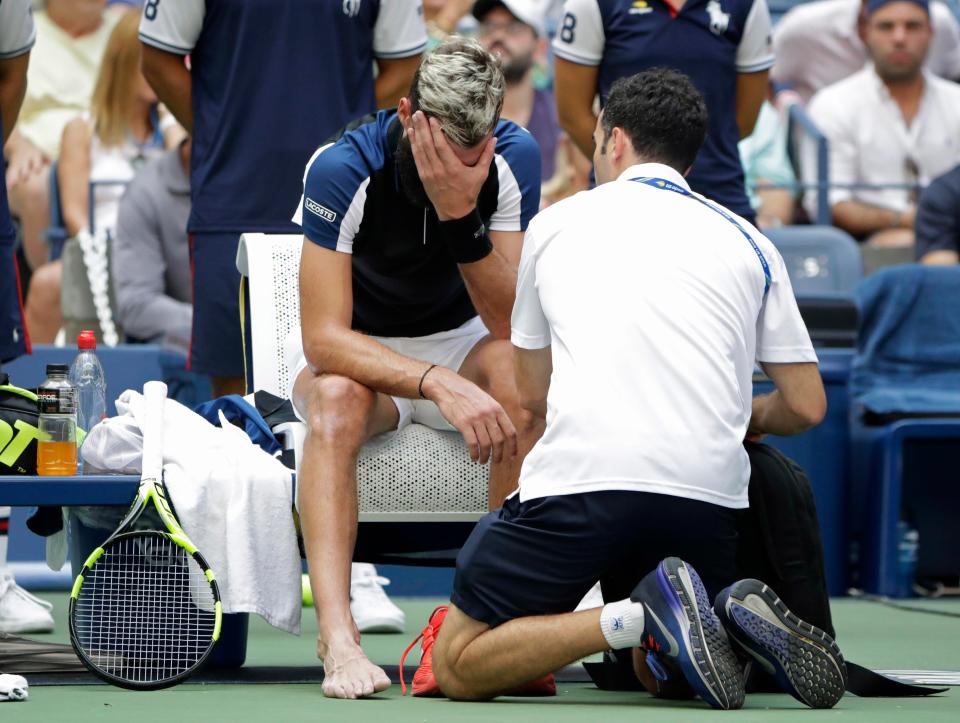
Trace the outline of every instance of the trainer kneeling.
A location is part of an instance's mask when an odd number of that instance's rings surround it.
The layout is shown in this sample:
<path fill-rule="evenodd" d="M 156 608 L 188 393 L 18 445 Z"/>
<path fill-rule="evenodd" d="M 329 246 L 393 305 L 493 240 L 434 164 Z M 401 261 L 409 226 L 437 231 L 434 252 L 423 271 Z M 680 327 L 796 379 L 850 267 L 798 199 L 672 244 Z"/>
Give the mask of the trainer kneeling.
<path fill-rule="evenodd" d="M 844 666 L 833 640 L 800 624 L 762 582 L 735 581 L 736 511 L 748 506 L 749 463 L 742 442 L 748 436 L 798 433 L 820 422 L 825 412 L 825 397 L 813 350 L 779 253 L 757 229 L 717 204 L 691 192 L 682 175 L 694 161 L 706 133 L 706 107 L 686 76 L 656 69 L 617 82 L 595 128 L 595 166 L 599 187 L 549 207 L 532 221 L 524 240 L 512 326 L 518 389 L 523 407 L 546 422 L 546 431 L 523 462 L 519 491 L 480 522 L 459 555 L 451 605 L 430 619 L 414 694 L 442 693 L 457 699 L 486 699 L 509 691 L 545 689 L 551 671 L 603 649 L 643 648 L 653 684 L 678 679 L 713 707 L 728 709 L 743 705 L 744 689 L 737 649 L 768 659 L 782 685 L 810 706 L 833 706 L 844 690 Z M 752 400 L 752 372 L 757 360 L 777 386 L 774 394 Z M 570 613 L 598 578 L 609 605 Z"/>

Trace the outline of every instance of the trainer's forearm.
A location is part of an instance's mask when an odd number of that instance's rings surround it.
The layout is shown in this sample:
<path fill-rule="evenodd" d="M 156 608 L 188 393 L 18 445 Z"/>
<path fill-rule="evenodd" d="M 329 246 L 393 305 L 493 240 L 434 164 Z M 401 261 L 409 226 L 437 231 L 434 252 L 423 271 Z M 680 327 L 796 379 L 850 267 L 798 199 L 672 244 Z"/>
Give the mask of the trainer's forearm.
<path fill-rule="evenodd" d="M 517 274 L 516 270 L 498 250 L 495 249 L 482 260 L 458 266 L 474 306 L 492 336 L 497 339 L 510 339 L 510 320 L 516 292 Z"/>
<path fill-rule="evenodd" d="M 376 391 L 393 396 L 415 399 L 419 397 L 419 386 L 421 378 L 430 364 L 398 354 L 366 335 L 343 327 L 332 325 L 304 336 L 304 349 L 306 358 L 312 370 L 316 373 L 334 374 L 350 378 Z"/>
<path fill-rule="evenodd" d="M 813 427 L 817 423 L 811 415 L 802 411 L 795 410 L 788 405 L 780 391 L 776 390 L 769 394 L 754 397 L 752 404 L 752 414 L 749 426 L 750 431 L 755 433 L 788 436 L 802 433 Z"/>

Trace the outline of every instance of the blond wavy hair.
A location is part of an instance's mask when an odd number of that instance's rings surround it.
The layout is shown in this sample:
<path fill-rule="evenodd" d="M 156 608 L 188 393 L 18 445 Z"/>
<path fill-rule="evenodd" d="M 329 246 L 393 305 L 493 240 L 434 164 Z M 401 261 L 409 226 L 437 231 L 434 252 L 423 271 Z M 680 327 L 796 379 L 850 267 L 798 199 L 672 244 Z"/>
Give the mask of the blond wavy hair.
<path fill-rule="evenodd" d="M 108 146 L 123 144 L 129 131 L 129 121 L 135 101 L 135 87 L 139 78 L 141 46 L 138 38 L 139 14 L 135 12 L 127 12 L 119 19 L 110 36 L 101 63 L 91 102 L 91 114 L 94 126 L 93 131 L 102 143 Z"/>

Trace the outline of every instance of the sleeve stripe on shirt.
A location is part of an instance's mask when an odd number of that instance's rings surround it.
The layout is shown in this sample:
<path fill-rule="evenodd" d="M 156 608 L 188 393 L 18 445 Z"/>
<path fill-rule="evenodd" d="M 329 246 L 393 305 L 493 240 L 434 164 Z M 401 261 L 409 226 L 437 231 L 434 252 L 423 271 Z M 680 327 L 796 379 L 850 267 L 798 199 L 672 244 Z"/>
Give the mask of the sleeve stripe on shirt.
<path fill-rule="evenodd" d="M 498 210 L 491 218 L 489 224 L 489 231 L 519 231 L 524 230 L 521 223 L 522 207 L 522 192 L 518 182 L 507 160 L 502 155 L 496 154 L 495 159 L 498 171 L 499 187 Z M 516 209 L 508 214 L 500 211 L 499 209 Z"/>
<path fill-rule="evenodd" d="M 11 59 L 17 57 L 26 53 L 30 51 L 34 44 L 34 40 L 32 38 L 29 43 L 22 47 L 13 51 L 9 51 L 4 53 L 0 53 L 0 59 Z"/>
<path fill-rule="evenodd" d="M 380 51 L 375 52 L 375 57 L 385 59 L 411 57 L 420 53 L 424 52 L 427 46 L 426 40 L 417 45 L 408 49 L 397 51 L 384 52 Z"/>
<path fill-rule="evenodd" d="M 596 66 L 600 64 L 602 58 L 592 58 L 580 55 L 572 51 L 568 48 L 561 48 L 555 44 L 553 47 L 553 51 L 556 56 L 575 63 L 585 65 Z"/>
<path fill-rule="evenodd" d="M 774 64 L 774 56 L 770 55 L 768 58 L 745 65 L 737 65 L 736 70 L 740 73 L 747 73 L 758 72 L 770 69 Z"/>
<path fill-rule="evenodd" d="M 366 200 L 368 186 L 371 178 L 367 177 L 359 186 L 342 220 L 336 250 L 339 252 L 352 254 L 353 241 L 358 231 L 363 218 L 363 212 Z"/>
<path fill-rule="evenodd" d="M 161 50 L 163 50 L 180 55 L 186 55 L 192 53 L 192 48 L 185 48 L 170 44 L 160 40 L 151 37 L 140 31 L 139 35 L 139 39 L 146 44 Z"/>

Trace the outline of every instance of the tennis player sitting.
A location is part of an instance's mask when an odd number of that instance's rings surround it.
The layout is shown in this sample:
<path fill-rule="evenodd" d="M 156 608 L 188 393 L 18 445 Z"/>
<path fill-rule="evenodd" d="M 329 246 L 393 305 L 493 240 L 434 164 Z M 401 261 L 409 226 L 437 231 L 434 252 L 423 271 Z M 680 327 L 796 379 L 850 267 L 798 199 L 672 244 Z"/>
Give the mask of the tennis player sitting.
<path fill-rule="evenodd" d="M 520 406 L 514 380 L 510 325 L 523 233 L 539 206 L 540 160 L 537 142 L 519 126 L 499 119 L 505 81 L 496 61 L 475 42 L 453 38 L 425 58 L 397 111 L 384 111 L 352 125 L 335 142 L 319 148 L 306 169 L 303 200 L 294 220 L 302 224 L 305 238 L 300 268 L 301 328 L 290 335 L 286 351 L 294 382 L 291 396 L 308 429 L 300 474 L 299 506 L 319 626 L 318 653 L 325 663 L 324 695 L 345 698 L 369 695 L 390 685 L 385 673 L 365 658 L 350 610 L 350 566 L 357 526 L 356 466 L 360 446 L 374 435 L 399 429 L 412 421 L 462 433 L 474 460 L 491 463 L 489 497 L 493 509 L 515 488 L 522 456 L 542 433 L 542 421 Z"/>
<path fill-rule="evenodd" d="M 597 187 L 547 208 L 531 224 L 524 240 L 512 326 L 518 386 L 523 406 L 546 423 L 545 433 L 523 462 L 518 493 L 480 521 L 458 557 L 452 604 L 431 616 L 414 693 L 442 693 L 457 699 L 486 699 L 517 688 L 582 657 L 607 649 L 646 648 L 649 671 L 659 680 L 681 675 L 699 696 L 716 708 L 738 708 L 744 701 L 742 674 L 730 638 L 768 663 L 789 691 L 811 706 L 832 706 L 843 692 L 845 667 L 833 640 L 787 613 L 773 592 L 757 581 L 735 581 L 736 513 L 748 505 L 749 462 L 742 443 L 746 436 L 797 433 L 819 423 L 825 412 L 825 397 L 814 353 L 779 252 L 754 226 L 689 190 L 684 178 L 705 138 L 707 114 L 700 95 L 685 75 L 654 69 L 615 83 L 594 132 Z M 752 373 L 756 359 L 777 386 L 773 394 L 752 399 Z M 570 613 L 598 577 L 607 606 Z"/>

